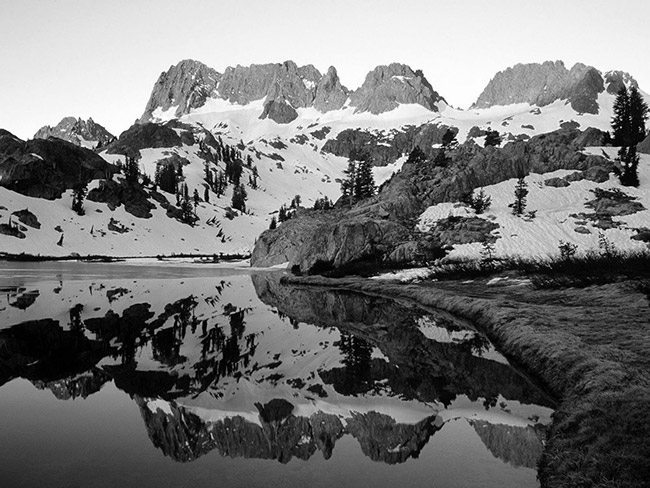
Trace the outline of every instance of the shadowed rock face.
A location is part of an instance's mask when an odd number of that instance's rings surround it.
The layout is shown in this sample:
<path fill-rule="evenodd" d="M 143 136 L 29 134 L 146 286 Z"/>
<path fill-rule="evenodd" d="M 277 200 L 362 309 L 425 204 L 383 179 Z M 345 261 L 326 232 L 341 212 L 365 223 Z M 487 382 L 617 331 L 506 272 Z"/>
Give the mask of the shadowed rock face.
<path fill-rule="evenodd" d="M 30 140 L 25 142 L 6 131 L 0 129 L 0 184 L 10 189 L 28 196 L 51 199 L 59 198 L 65 190 L 73 188 L 77 183 L 87 183 L 93 179 L 106 178 L 117 172 L 117 168 L 92 151 L 63 140 L 56 138 Z"/>
<path fill-rule="evenodd" d="M 326 74 L 319 81 L 316 91 L 316 95 L 313 104 L 316 109 L 322 112 L 341 109 L 348 98 L 349 92 L 341 83 L 336 70 L 335 66 L 330 66 Z"/>
<path fill-rule="evenodd" d="M 158 108 L 166 111 L 172 107 L 177 107 L 173 115 L 178 116 L 188 113 L 191 109 L 202 106 L 209 97 L 215 95 L 215 90 L 221 76 L 217 71 L 195 60 L 183 60 L 176 65 L 170 67 L 168 71 L 161 74 L 155 84 L 140 122 L 146 122 L 150 120 L 154 111 Z"/>
<path fill-rule="evenodd" d="M 355 107 L 355 112 L 369 112 L 377 114 L 392 110 L 400 104 L 419 104 L 432 111 L 438 111 L 437 103 L 444 100 L 431 86 L 421 71 L 414 71 L 404 64 L 394 63 L 386 66 L 378 66 L 368 74 L 362 86 L 351 95 L 351 105 Z"/>
<path fill-rule="evenodd" d="M 226 69 L 218 89 L 220 96 L 230 102 L 244 105 L 267 96 L 267 101 L 283 98 L 294 108 L 298 108 L 311 106 L 315 97 L 316 87 L 322 76 L 318 70 L 311 65 L 299 67 L 292 61 L 287 61 L 283 63 L 231 67 Z"/>
<path fill-rule="evenodd" d="M 443 137 L 449 129 L 457 133 L 457 129 L 445 125 L 431 124 L 423 124 L 419 126 L 409 125 L 385 135 L 379 135 L 371 131 L 360 129 L 346 129 L 338 133 L 336 137 L 325 141 L 322 151 L 347 158 L 354 154 L 366 154 L 375 166 L 384 166 L 395 162 L 402 156 L 409 153 L 413 147 L 420 147 L 428 156 L 434 152 L 433 145 L 442 143 Z"/>
<path fill-rule="evenodd" d="M 283 99 L 276 99 L 265 102 L 262 114 L 260 115 L 260 119 L 264 119 L 268 118 L 278 123 L 288 123 L 294 120 L 298 117 L 296 110 Z"/>
<path fill-rule="evenodd" d="M 563 169 L 572 169 L 584 172 L 584 178 L 600 178 L 602 174 L 608 175 L 613 169 L 613 163 L 603 157 L 583 154 L 580 150 L 585 142 L 596 135 L 564 129 L 534 137 L 527 141 L 510 142 L 500 149 L 490 146 L 483 148 L 467 142 L 449 153 L 450 161 L 446 167 L 439 167 L 425 159 L 407 160 L 400 171 L 384 185 L 379 194 L 348 209 L 338 208 L 329 212 L 305 212 L 273 229 L 263 232 L 256 243 L 251 260 L 253 266 L 268 266 L 289 262 L 290 267 L 296 266 L 304 273 L 316 273 L 348 267 L 363 262 L 370 264 L 416 264 L 439 256 L 441 241 L 429 239 L 415 230 L 413 223 L 427 207 L 444 202 L 460 201 L 463 195 L 476 188 L 491 185 L 532 172 L 542 173 Z M 446 242 L 459 241 L 454 237 L 447 235 Z"/>
<path fill-rule="evenodd" d="M 108 154 L 124 154 L 134 157 L 139 156 L 139 150 L 147 148 L 174 147 L 180 146 L 184 143 L 190 145 L 194 144 L 194 138 L 192 131 L 184 129 L 184 125 L 176 121 L 171 121 L 165 124 L 149 123 L 135 124 L 125 131 L 121 133 L 117 140 L 108 145 L 107 150 Z M 175 129 L 180 129 L 180 135 Z"/>
<path fill-rule="evenodd" d="M 608 71 L 604 76 L 605 85 L 608 93 L 615 95 L 620 91 L 620 89 L 626 86 L 629 87 L 634 87 L 638 88 L 638 83 L 629 73 L 621 71 Z"/>
<path fill-rule="evenodd" d="M 90 148 L 102 147 L 109 143 L 115 137 L 102 126 L 96 123 L 90 117 L 87 121 L 80 118 L 70 117 L 64 117 L 55 127 L 45 126 L 39 129 L 34 136 L 34 139 L 47 139 L 50 137 L 54 137 L 65 140 L 79 146 Z"/>
<path fill-rule="evenodd" d="M 528 103 L 532 105 L 545 106 L 557 100 L 567 100 L 574 110 L 583 113 L 597 114 L 599 110 L 597 102 L 598 94 L 604 91 L 604 82 L 600 73 L 594 68 L 577 62 L 569 71 L 562 61 L 547 61 L 543 63 L 518 64 L 496 74 L 486 87 L 471 108 L 486 108 L 495 105 L 506 105 L 516 103 Z"/>

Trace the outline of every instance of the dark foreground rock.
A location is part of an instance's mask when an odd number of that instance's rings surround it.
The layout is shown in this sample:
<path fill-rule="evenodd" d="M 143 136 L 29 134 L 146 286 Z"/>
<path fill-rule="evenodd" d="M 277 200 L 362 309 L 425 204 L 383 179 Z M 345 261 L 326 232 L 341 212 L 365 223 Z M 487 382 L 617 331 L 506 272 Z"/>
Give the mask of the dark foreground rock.
<path fill-rule="evenodd" d="M 79 184 L 86 184 L 94 179 L 107 178 L 117 172 L 117 168 L 92 151 L 57 138 L 41 139 L 23 141 L 7 131 L 0 129 L 0 182 L 5 187 L 28 196 L 50 199 L 59 198 L 63 192 Z"/>

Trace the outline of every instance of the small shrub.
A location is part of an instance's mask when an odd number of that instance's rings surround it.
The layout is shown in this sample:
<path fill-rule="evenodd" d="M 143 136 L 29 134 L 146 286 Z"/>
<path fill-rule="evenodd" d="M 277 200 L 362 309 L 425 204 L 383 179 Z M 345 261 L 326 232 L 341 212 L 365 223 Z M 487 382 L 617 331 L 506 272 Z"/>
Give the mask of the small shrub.
<path fill-rule="evenodd" d="M 599 232 L 598 236 L 599 246 L 600 252 L 603 257 L 608 258 L 613 258 L 619 254 L 618 250 L 614 244 L 609 240 L 603 232 Z"/>
<path fill-rule="evenodd" d="M 495 259 L 495 247 L 494 243 L 486 240 L 482 242 L 481 257 L 481 267 L 486 267 L 491 268 Z"/>
<path fill-rule="evenodd" d="M 572 258 L 576 253 L 578 246 L 575 244 L 569 242 L 565 242 L 561 240 L 558 247 L 560 252 L 560 255 L 563 260 L 567 260 Z"/>
<path fill-rule="evenodd" d="M 485 193 L 486 192 L 481 188 L 475 197 L 471 191 L 463 198 L 463 202 L 474 210 L 476 214 L 481 214 L 490 207 L 491 203 L 491 197 Z"/>

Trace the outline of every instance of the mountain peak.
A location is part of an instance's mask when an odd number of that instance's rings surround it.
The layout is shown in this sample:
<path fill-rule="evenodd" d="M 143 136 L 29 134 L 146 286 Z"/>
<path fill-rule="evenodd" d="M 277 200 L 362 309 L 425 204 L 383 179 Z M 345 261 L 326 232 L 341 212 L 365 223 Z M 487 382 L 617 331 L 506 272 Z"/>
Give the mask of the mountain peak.
<path fill-rule="evenodd" d="M 420 70 L 413 71 L 408 65 L 397 63 L 378 66 L 368 73 L 362 86 L 351 95 L 351 105 L 356 107 L 356 112 L 369 112 L 377 114 L 392 110 L 400 104 L 410 104 L 417 103 L 432 111 L 437 111 L 437 103 L 444 100 L 433 88 Z"/>
<path fill-rule="evenodd" d="M 162 72 L 154 86 L 149 100 L 140 121 L 145 122 L 153 118 L 156 110 L 166 111 L 175 107 L 174 115 L 179 116 L 188 112 L 193 108 L 201 107 L 208 98 L 214 95 L 216 87 L 221 77 L 220 73 L 197 60 L 185 59 L 170 67 L 166 72 Z"/>
<path fill-rule="evenodd" d="M 48 125 L 40 128 L 34 136 L 34 139 L 46 139 L 49 137 L 54 137 L 65 140 L 79 146 L 93 149 L 99 147 L 104 146 L 114 139 L 114 136 L 103 127 L 91 118 L 85 120 L 71 116 L 65 116 L 54 128 Z"/>
<path fill-rule="evenodd" d="M 577 62 L 571 69 L 567 69 L 563 61 L 558 60 L 538 63 L 517 64 L 497 73 L 488 84 L 471 108 L 486 108 L 496 105 L 505 105 L 519 103 L 527 103 L 531 105 L 546 106 L 557 100 L 567 100 L 575 110 L 581 113 L 598 114 L 597 96 L 604 90 L 604 83 L 601 73 L 593 67 Z"/>

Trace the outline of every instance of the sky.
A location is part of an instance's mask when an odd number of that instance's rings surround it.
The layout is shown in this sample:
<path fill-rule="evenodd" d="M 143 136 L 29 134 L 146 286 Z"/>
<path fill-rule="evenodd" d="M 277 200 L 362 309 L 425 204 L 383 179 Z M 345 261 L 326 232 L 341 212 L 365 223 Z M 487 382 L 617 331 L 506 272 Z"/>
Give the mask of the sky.
<path fill-rule="evenodd" d="M 495 73 L 515 64 L 560 59 L 569 67 L 579 61 L 603 70 L 618 69 L 630 72 L 645 91 L 650 91 L 650 65 L 647 61 L 650 44 L 650 1 L 646 0 L 490 0 L 343 0 L 109 0 L 0 0 L 0 126 L 23 138 L 31 138 L 41 125 L 55 125 L 63 116 L 91 117 L 116 135 L 130 126 L 142 113 L 158 75 L 182 59 L 197 59 L 221 72 L 228 66 L 293 60 L 299 64 L 313 64 L 323 73 L 334 64 L 345 87 L 356 89 L 371 69 L 380 64 L 402 62 L 422 71 L 432 85 L 451 105 L 466 108 L 475 100 Z"/>

